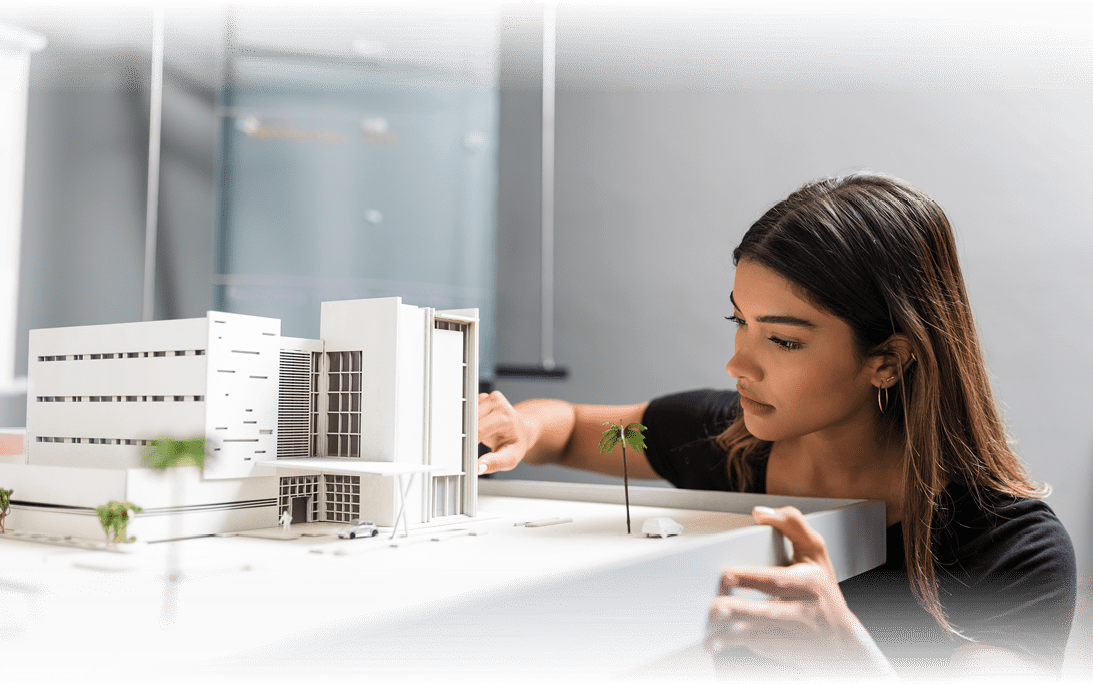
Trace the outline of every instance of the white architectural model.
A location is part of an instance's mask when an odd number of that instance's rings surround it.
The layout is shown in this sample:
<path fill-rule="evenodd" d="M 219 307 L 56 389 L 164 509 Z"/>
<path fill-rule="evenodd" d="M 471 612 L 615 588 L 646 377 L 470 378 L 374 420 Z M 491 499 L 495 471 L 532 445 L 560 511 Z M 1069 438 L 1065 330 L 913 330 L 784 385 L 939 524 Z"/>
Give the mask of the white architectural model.
<path fill-rule="evenodd" d="M 148 541 L 276 526 L 285 509 L 295 523 L 370 519 L 380 526 L 395 526 L 403 509 L 405 526 L 475 515 L 477 492 L 477 310 L 441 311 L 402 304 L 400 298 L 323 302 L 319 340 L 282 337 L 277 319 L 215 312 L 196 319 L 31 330 L 26 445 L 23 464 L 0 463 L 0 486 L 15 490 L 8 524 L 10 528 L 94 539 L 102 535 L 94 509 L 112 500 L 132 502 L 144 508 L 129 524 L 130 535 Z M 143 465 L 150 441 L 165 437 L 184 439 L 203 435 L 210 453 L 203 471 L 193 466 L 156 470 Z"/>

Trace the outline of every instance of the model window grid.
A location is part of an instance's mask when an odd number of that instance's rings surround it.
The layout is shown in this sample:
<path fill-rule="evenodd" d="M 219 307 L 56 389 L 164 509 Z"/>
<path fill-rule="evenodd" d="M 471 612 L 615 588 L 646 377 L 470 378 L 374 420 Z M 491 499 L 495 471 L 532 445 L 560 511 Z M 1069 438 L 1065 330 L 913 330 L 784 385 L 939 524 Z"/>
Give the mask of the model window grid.
<path fill-rule="evenodd" d="M 279 511 L 292 510 L 292 499 L 305 496 L 308 500 L 308 518 L 306 522 L 320 521 L 319 496 L 319 476 L 313 475 L 306 476 L 288 476 L 280 478 Z"/>
<path fill-rule="evenodd" d="M 316 455 L 324 453 L 324 445 L 321 440 L 320 429 L 320 386 L 323 352 L 313 352 L 311 356 L 310 414 L 310 428 L 311 450 L 309 455 Z"/>
<path fill-rule="evenodd" d="M 360 433 L 361 413 L 360 404 L 362 352 L 357 351 L 326 352 L 328 367 L 326 376 L 328 384 L 327 399 L 327 452 L 330 456 L 341 457 L 360 457 Z"/>
<path fill-rule="evenodd" d="M 323 474 L 325 488 L 325 505 L 326 521 L 331 522 L 351 522 L 360 518 L 360 476 L 347 475 Z"/>

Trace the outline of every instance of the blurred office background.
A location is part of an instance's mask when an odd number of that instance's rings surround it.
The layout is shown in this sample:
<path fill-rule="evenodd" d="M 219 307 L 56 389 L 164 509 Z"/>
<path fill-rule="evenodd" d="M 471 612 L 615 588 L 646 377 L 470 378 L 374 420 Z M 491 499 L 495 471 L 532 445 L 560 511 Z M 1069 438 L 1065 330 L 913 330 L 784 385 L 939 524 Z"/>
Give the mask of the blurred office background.
<path fill-rule="evenodd" d="M 1087 4 L 901 4 L 559 5 L 556 16 L 554 249 L 551 358 L 567 373 L 561 378 L 492 376 L 496 364 L 536 367 L 544 360 L 540 298 L 544 7 L 534 3 L 453 6 L 370 4 L 317 11 L 220 6 L 167 10 L 155 316 L 197 317 L 213 306 L 274 316 L 278 306 L 295 306 L 284 333 L 312 336 L 306 311 L 320 298 L 363 296 L 401 286 L 412 304 L 483 302 L 487 379 L 514 402 L 541 395 L 582 402 L 630 403 L 693 387 L 732 387 L 723 367 L 732 351 L 730 251 L 753 220 L 805 180 L 866 168 L 888 172 L 914 182 L 944 206 L 957 232 L 965 274 L 998 392 L 1019 449 L 1035 476 L 1055 486 L 1050 501 L 1074 537 L 1085 589 L 1093 567 L 1093 403 L 1087 341 L 1093 337 L 1093 231 L 1088 206 L 1093 180 L 1093 17 Z M 32 57 L 15 375 L 25 375 L 27 330 L 40 327 L 140 320 L 148 143 L 151 10 L 0 9 L 0 21 L 41 33 L 50 43 Z M 611 481 L 562 469 L 520 467 L 514 477 Z M 0 424 L 22 425 L 22 396 L 0 397 Z M 317 254 L 286 254 L 286 231 L 310 237 Z M 332 139 L 353 140 L 353 153 L 331 152 Z M 1088 662 L 1085 633 L 1071 648 Z"/>

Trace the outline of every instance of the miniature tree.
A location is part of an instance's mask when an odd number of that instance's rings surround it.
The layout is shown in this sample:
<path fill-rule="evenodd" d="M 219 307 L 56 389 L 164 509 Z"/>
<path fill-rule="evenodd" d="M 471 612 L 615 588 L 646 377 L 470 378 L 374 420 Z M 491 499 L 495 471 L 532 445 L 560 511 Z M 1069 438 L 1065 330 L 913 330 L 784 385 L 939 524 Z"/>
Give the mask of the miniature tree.
<path fill-rule="evenodd" d="M 10 509 L 10 497 L 13 493 L 13 489 L 6 489 L 0 488 L 0 533 L 5 532 L 4 521 Z"/>
<path fill-rule="evenodd" d="M 108 545 L 112 547 L 116 545 L 118 541 L 129 543 L 135 541 L 135 537 L 127 537 L 127 526 L 131 512 L 140 512 L 143 508 L 128 502 L 111 501 L 105 505 L 96 508 L 96 513 L 103 528 Z"/>
<path fill-rule="evenodd" d="M 170 467 L 191 464 L 203 469 L 206 455 L 205 439 L 199 437 L 186 440 L 177 440 L 169 438 L 154 440 L 146 457 L 146 464 L 151 467 L 163 470 Z"/>
<path fill-rule="evenodd" d="M 170 438 L 161 438 L 152 442 L 145 458 L 146 465 L 164 471 L 169 468 L 184 465 L 196 465 L 200 470 L 204 468 L 206 457 L 206 443 L 204 438 L 197 437 L 184 440 L 178 440 Z M 174 620 L 177 586 L 182 577 L 179 567 L 178 548 L 176 544 L 170 544 L 167 561 L 168 567 L 165 576 L 163 600 L 163 619 L 165 624 L 170 624 Z M 176 479 L 173 485 L 173 499 L 176 506 L 181 505 L 180 482 Z M 175 515 L 172 519 L 172 538 L 179 535 Z"/>
<path fill-rule="evenodd" d="M 628 475 L 626 457 L 626 449 L 627 445 L 638 451 L 644 451 L 646 447 L 642 433 L 647 427 L 635 421 L 624 428 L 619 424 L 606 422 L 603 424 L 609 426 L 603 433 L 598 448 L 601 453 L 610 453 L 616 445 L 621 443 L 624 469 L 624 487 L 627 517 L 627 533 L 631 534 L 631 525 L 629 507 L 628 484 Z"/>

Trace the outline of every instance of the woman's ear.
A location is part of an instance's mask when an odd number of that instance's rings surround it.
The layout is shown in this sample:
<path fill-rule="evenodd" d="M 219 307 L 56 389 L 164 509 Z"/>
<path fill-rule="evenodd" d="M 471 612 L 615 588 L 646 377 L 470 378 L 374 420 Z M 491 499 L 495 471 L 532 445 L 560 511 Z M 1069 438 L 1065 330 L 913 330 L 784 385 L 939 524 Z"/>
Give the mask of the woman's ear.
<path fill-rule="evenodd" d="M 889 388 L 901 381 L 908 368 L 918 360 L 905 333 L 896 333 L 876 348 L 873 354 L 872 374 L 871 383 L 878 388 Z"/>

